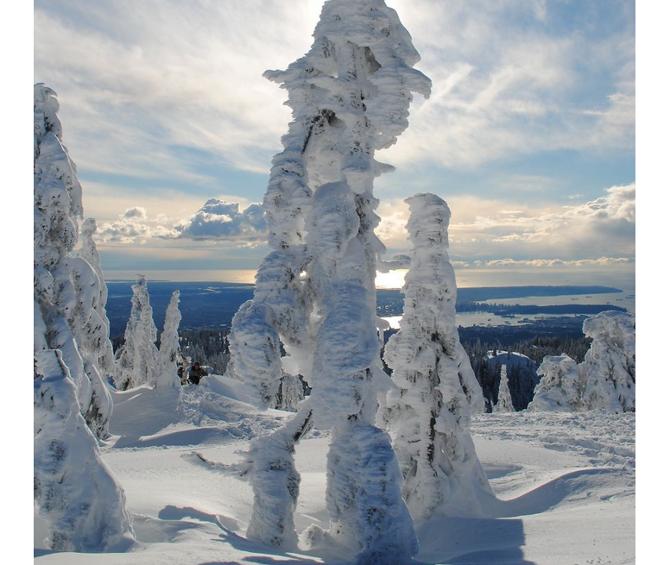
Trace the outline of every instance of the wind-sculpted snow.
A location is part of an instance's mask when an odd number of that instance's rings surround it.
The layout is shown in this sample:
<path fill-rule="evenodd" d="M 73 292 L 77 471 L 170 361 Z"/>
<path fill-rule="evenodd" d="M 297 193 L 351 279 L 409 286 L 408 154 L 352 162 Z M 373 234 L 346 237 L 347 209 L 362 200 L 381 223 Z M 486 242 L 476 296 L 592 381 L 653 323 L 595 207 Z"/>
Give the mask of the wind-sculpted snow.
<path fill-rule="evenodd" d="M 160 341 L 159 360 L 159 370 L 156 384 L 157 388 L 163 388 L 172 389 L 179 392 L 181 390 L 180 379 L 178 375 L 178 365 L 181 359 L 178 329 L 181 321 L 181 313 L 179 309 L 180 294 L 179 290 L 175 290 L 172 295 L 168 306 L 166 312 L 163 330 Z"/>
<path fill-rule="evenodd" d="M 635 412 L 635 329 L 633 317 L 628 313 L 616 311 L 606 311 L 586 319 L 583 326 L 584 334 L 593 340 L 583 362 L 579 364 L 565 354 L 558 356 L 546 356 L 537 372 L 542 378 L 535 391 L 535 396 L 528 409 L 532 411 L 577 411 L 600 410 L 611 412 Z"/>
<path fill-rule="evenodd" d="M 420 194 L 408 199 L 410 210 L 408 229 L 412 246 L 410 269 L 406 276 L 404 290 L 404 312 L 399 331 L 390 338 L 386 346 L 384 358 L 392 373 L 392 379 L 397 387 L 388 394 L 384 416 L 394 436 L 394 443 L 404 480 L 403 494 L 413 516 L 418 519 L 425 519 L 436 513 L 475 515 L 481 513 L 482 498 L 491 498 L 491 492 L 469 435 L 470 411 L 482 412 L 483 396 L 459 339 L 455 321 L 456 287 L 454 272 L 448 257 L 448 231 L 450 211 L 445 201 L 433 194 Z"/>
<path fill-rule="evenodd" d="M 327 472 L 327 505 L 331 521 L 329 536 L 346 547 L 352 547 L 358 550 L 356 563 L 362 565 L 373 563 L 406 563 L 417 553 L 418 547 L 410 515 L 400 495 L 400 471 L 387 434 L 373 425 L 353 421 L 344 423 L 335 428 L 328 455 Z"/>
<path fill-rule="evenodd" d="M 109 326 L 101 299 L 104 295 L 104 286 L 98 274 L 99 262 L 89 248 L 82 255 L 75 252 L 82 215 L 81 188 L 76 176 L 76 169 L 62 143 L 62 130 L 57 116 L 58 104 L 54 90 L 37 83 L 34 90 L 35 143 L 34 152 L 34 266 L 35 274 L 34 297 L 34 421 L 34 472 L 36 509 L 46 523 L 46 545 L 55 550 L 97 551 L 107 549 L 123 549 L 132 539 L 132 532 L 126 511 L 123 492 L 99 457 L 96 436 L 107 437 L 112 406 L 111 398 L 100 371 L 108 368 L 105 362 L 109 349 Z"/>
<path fill-rule="evenodd" d="M 140 274 L 136 283 L 132 287 L 131 313 L 124 334 L 124 342 L 117 352 L 117 371 L 114 379 L 117 389 L 124 390 L 145 384 L 155 385 L 158 377 L 159 363 L 158 350 L 156 346 L 157 330 L 153 318 L 153 312 L 150 302 L 146 277 Z"/>
<path fill-rule="evenodd" d="M 287 134 L 282 138 L 283 149 L 274 159 L 264 203 L 272 251 L 260 266 L 253 301 L 242 306 L 232 324 L 230 376 L 256 382 L 261 404 L 272 405 L 284 369 L 297 372 L 313 387 L 311 399 L 315 426 L 328 429 L 349 425 L 374 430 L 378 394 L 387 379 L 380 365 L 374 283 L 378 259 L 384 248 L 374 231 L 380 220 L 375 211 L 379 201 L 373 195 L 373 178 L 393 168 L 374 160 L 375 151 L 392 145 L 408 124 L 407 120 L 413 91 L 429 96 L 430 80 L 413 67 L 420 59 L 397 15 L 383 0 L 326 0 L 309 51 L 285 70 L 267 71 L 264 75 L 286 89 L 293 118 Z M 342 514 L 331 506 L 332 523 L 351 522 L 347 542 L 371 558 L 380 550 L 380 564 L 388 560 L 386 532 L 354 517 L 360 513 L 404 509 L 396 474 L 390 473 L 381 476 L 359 457 L 352 461 L 352 472 L 374 474 L 359 479 L 386 486 L 387 499 L 374 501 L 385 506 L 371 508 L 369 499 L 353 497 L 350 512 Z M 414 548 L 410 521 L 395 531 L 404 538 L 395 540 L 409 556 Z M 378 453 L 385 452 L 395 464 L 391 446 L 381 447 L 388 437 L 377 430 Z M 333 466 L 328 481 L 341 482 L 340 473 L 349 474 L 343 467 Z M 265 526 L 256 533 L 277 531 Z M 264 541 L 275 544 L 276 536 Z M 281 539 L 293 539 L 283 532 Z"/>
<path fill-rule="evenodd" d="M 274 407 L 282 376 L 281 357 L 281 345 L 277 332 L 270 322 L 272 311 L 262 303 L 258 304 L 251 300 L 243 304 L 233 318 L 232 329 L 229 336 L 230 358 L 228 373 L 233 376 L 245 382 L 253 383 L 257 389 L 261 405 Z"/>
<path fill-rule="evenodd" d="M 246 535 L 251 539 L 257 539 L 276 546 L 297 547 L 297 538 L 293 517 L 298 500 L 300 477 L 295 467 L 294 459 L 295 445 L 312 427 L 312 410 L 307 401 L 294 419 L 285 426 L 269 435 L 257 439 L 252 442 L 248 455 L 249 465 L 248 473 L 254 493 L 254 503 L 252 516 Z"/>

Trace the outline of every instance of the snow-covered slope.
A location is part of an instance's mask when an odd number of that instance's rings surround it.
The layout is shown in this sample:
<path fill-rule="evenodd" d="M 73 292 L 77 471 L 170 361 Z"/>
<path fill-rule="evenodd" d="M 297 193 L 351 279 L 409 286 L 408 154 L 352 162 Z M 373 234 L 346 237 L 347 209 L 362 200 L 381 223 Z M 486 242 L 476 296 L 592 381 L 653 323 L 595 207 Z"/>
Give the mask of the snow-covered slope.
<path fill-rule="evenodd" d="M 184 388 L 184 405 L 178 412 L 166 404 L 175 397 L 141 388 L 114 394 L 113 437 L 102 456 L 124 488 L 139 545 L 132 552 L 99 554 L 51 553 L 38 549 L 36 563 L 43 565 L 113 564 L 120 565 L 194 564 L 346 563 L 349 556 L 336 546 L 326 544 L 317 551 L 281 551 L 245 538 L 254 497 L 250 485 L 237 476 L 235 465 L 244 461 L 250 438 L 273 431 L 292 414 L 273 410 L 259 411 L 244 400 L 253 400 L 255 392 L 226 377 L 207 377 L 204 386 Z M 472 430 L 477 452 L 498 498 L 485 518 L 442 518 L 425 523 L 417 531 L 420 547 L 416 563 L 566 565 L 583 562 L 625 564 L 634 563 L 634 414 L 591 413 L 527 413 L 480 414 L 473 417 Z M 313 431 L 297 446 L 295 464 L 302 477 L 294 522 L 299 533 L 314 525 L 326 529 L 329 523 L 325 506 L 326 458 L 330 435 Z M 40 527 L 35 535 L 40 549 Z"/>

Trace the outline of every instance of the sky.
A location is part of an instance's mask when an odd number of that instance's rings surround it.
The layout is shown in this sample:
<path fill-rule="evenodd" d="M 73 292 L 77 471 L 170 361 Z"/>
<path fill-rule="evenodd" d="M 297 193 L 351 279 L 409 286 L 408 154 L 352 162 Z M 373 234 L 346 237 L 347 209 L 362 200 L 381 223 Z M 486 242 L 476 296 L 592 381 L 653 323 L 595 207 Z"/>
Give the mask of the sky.
<path fill-rule="evenodd" d="M 488 273 L 487 282 L 562 284 L 566 282 L 607 283 L 619 277 L 633 280 L 635 250 L 635 17 L 633 0 L 388 0 L 413 38 L 422 59 L 417 67 L 434 81 L 430 99 L 417 96 L 411 107 L 410 125 L 395 145 L 377 156 L 397 169 L 377 179 L 375 190 L 380 201 L 378 233 L 391 255 L 406 251 L 405 225 L 408 211 L 403 199 L 418 192 L 433 192 L 445 198 L 451 207 L 450 252 L 460 280 L 477 282 L 472 272 Z M 209 270 L 248 280 L 267 250 L 262 214 L 256 205 L 263 199 L 271 159 L 290 120 L 284 91 L 262 77 L 263 70 L 284 68 L 308 49 L 321 6 L 321 0 L 37 0 L 35 6 L 35 80 L 52 86 L 59 96 L 65 143 L 77 165 L 84 192 L 85 214 L 96 218 L 103 267 L 110 278 L 131 272 L 168 273 L 183 280 Z M 402 277 L 386 275 L 386 284 L 397 287 Z"/>

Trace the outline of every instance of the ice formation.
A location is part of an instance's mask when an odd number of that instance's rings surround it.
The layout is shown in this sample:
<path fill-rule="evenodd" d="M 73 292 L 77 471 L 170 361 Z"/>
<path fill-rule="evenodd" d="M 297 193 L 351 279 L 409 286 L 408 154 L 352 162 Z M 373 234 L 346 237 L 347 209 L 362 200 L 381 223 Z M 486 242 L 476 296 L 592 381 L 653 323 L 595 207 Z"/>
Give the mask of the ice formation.
<path fill-rule="evenodd" d="M 507 372 L 507 366 L 503 364 L 501 367 L 500 380 L 497 401 L 494 410 L 496 412 L 514 412 L 515 410 L 512 401 Z"/>
<path fill-rule="evenodd" d="M 420 194 L 406 200 L 411 208 L 407 227 L 412 247 L 410 268 L 405 278 L 404 295 L 404 312 L 398 332 L 391 337 L 386 345 L 384 358 L 391 371 L 396 388 L 389 392 L 386 402 L 385 417 L 394 436 L 394 447 L 397 453 L 404 480 L 403 494 L 414 519 L 426 519 L 435 513 L 456 514 L 480 514 L 483 498 L 491 495 L 487 480 L 476 454 L 469 430 L 471 411 L 483 411 L 483 395 L 459 338 L 455 320 L 456 288 L 455 275 L 448 256 L 448 231 L 450 211 L 445 201 L 433 194 Z"/>
<path fill-rule="evenodd" d="M 154 386 L 157 382 L 159 363 L 157 346 L 156 348 L 157 330 L 153 318 L 153 311 L 150 303 L 146 277 L 140 274 L 137 281 L 132 287 L 131 313 L 124 332 L 124 343 L 117 352 L 117 359 L 115 381 L 117 389 L 124 390 L 144 384 Z"/>
<path fill-rule="evenodd" d="M 83 212 L 81 186 L 77 178 L 75 166 L 62 142 L 62 129 L 57 116 L 58 104 L 55 93 L 46 86 L 39 84 L 35 86 L 34 124 L 35 244 L 34 254 L 35 274 L 35 291 L 42 299 L 52 303 L 69 326 L 50 335 L 49 348 L 61 349 L 75 381 L 78 401 L 87 423 L 98 437 L 108 436 L 108 423 L 112 408 L 110 396 L 103 379 L 107 374 L 106 357 L 110 348 L 108 322 L 101 299 L 104 284 L 97 273 L 99 261 L 93 264 L 75 251 Z M 70 351 L 76 342 L 76 351 Z"/>
<path fill-rule="evenodd" d="M 163 330 L 161 336 L 159 354 L 159 369 L 156 384 L 157 388 L 173 389 L 177 391 L 181 391 L 180 379 L 178 375 L 178 364 L 181 359 L 178 329 L 182 317 L 179 309 L 180 291 L 176 289 L 172 295 L 166 311 Z"/>
<path fill-rule="evenodd" d="M 635 326 L 633 317 L 628 313 L 617 311 L 606 311 L 585 319 L 583 326 L 584 334 L 593 340 L 579 368 L 584 383 L 583 402 L 587 409 L 614 412 L 622 412 L 635 411 Z"/>
<path fill-rule="evenodd" d="M 393 168 L 374 160 L 375 151 L 392 145 L 408 125 L 409 105 L 414 91 L 429 96 L 430 80 L 413 67 L 420 59 L 396 13 L 381 0 L 326 0 L 310 51 L 283 71 L 267 71 L 265 76 L 286 88 L 293 119 L 282 141 L 284 150 L 275 156 L 264 202 L 272 250 L 258 270 L 254 299 L 240 309 L 231 328 L 231 375 L 256 384 L 262 403 L 273 405 L 286 368 L 301 376 L 313 387 L 311 401 L 315 426 L 333 430 L 332 454 L 328 459 L 328 504 L 332 536 L 358 552 L 361 562 L 406 562 L 417 550 L 410 516 L 401 498 L 399 472 L 387 434 L 374 427 L 378 393 L 387 379 L 381 368 L 379 335 L 376 326 L 374 283 L 378 256 L 384 247 L 373 232 L 379 221 L 373 189 L 373 177 Z M 270 544 L 294 539 L 291 531 L 263 539 Z M 346 502 L 339 493 L 347 492 L 352 496 Z M 344 450 L 349 450 L 352 459 L 343 459 Z"/>
<path fill-rule="evenodd" d="M 531 411 L 571 411 L 600 410 L 610 412 L 628 412 L 635 411 L 635 329 L 633 316 L 625 312 L 615 311 L 606 311 L 585 319 L 583 326 L 584 334 L 593 340 L 583 362 L 579 364 L 565 354 L 558 356 L 546 356 L 537 372 L 543 377 L 536 388 L 533 400 L 527 408 Z"/>
<path fill-rule="evenodd" d="M 101 285 L 95 270 L 83 257 L 73 253 L 77 240 L 82 213 L 81 188 L 77 180 L 75 167 L 62 143 L 61 125 L 57 117 L 58 103 L 55 92 L 42 84 L 36 84 L 34 91 L 35 144 L 34 149 L 34 300 L 34 435 L 34 476 L 36 508 L 48 524 L 48 544 L 52 549 L 86 551 L 123 548 L 132 540 L 132 532 L 126 511 L 124 494 L 100 458 L 94 433 L 104 435 L 110 409 L 109 394 L 98 372 L 98 360 L 104 356 L 108 338 L 100 312 Z"/>
<path fill-rule="evenodd" d="M 583 387 L 576 362 L 566 354 L 558 356 L 546 356 L 537 371 L 541 378 L 536 388 L 533 399 L 528 407 L 528 411 L 578 411 L 582 409 L 582 395 Z"/>

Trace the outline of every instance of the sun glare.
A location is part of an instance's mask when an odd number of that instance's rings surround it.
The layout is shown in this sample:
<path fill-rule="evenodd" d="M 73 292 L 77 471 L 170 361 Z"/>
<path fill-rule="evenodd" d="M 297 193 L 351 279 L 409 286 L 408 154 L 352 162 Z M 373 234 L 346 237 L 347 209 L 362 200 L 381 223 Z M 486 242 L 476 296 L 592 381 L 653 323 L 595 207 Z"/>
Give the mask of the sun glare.
<path fill-rule="evenodd" d="M 407 269 L 398 269 L 383 273 L 381 272 L 377 272 L 375 283 L 377 289 L 399 289 L 403 287 L 405 275 L 407 273 Z"/>

